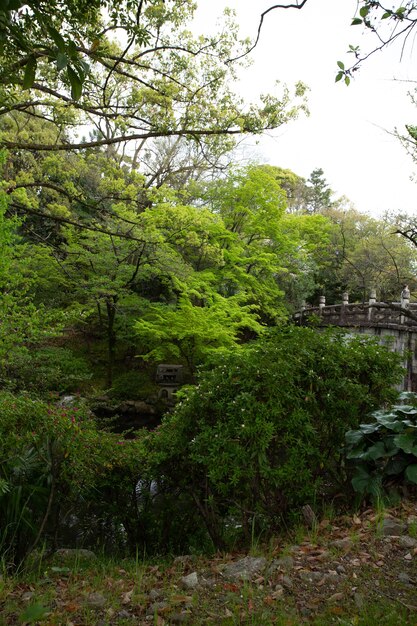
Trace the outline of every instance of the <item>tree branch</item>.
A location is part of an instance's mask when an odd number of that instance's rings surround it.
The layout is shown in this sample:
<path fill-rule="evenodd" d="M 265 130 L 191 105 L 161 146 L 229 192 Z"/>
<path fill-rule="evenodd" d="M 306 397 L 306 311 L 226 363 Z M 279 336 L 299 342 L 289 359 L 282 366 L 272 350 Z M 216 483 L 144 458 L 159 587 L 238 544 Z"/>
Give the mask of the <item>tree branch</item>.
<path fill-rule="evenodd" d="M 231 63 L 241 59 L 249 54 L 254 50 L 257 45 L 259 41 L 264 20 L 265 16 L 269 13 L 276 9 L 301 9 L 306 5 L 307 0 L 301 0 L 301 2 L 296 2 L 296 4 L 277 4 L 270 7 L 261 14 L 260 21 L 258 27 L 257 35 L 255 40 L 251 47 L 245 52 L 238 56 L 228 60 L 227 63 Z"/>

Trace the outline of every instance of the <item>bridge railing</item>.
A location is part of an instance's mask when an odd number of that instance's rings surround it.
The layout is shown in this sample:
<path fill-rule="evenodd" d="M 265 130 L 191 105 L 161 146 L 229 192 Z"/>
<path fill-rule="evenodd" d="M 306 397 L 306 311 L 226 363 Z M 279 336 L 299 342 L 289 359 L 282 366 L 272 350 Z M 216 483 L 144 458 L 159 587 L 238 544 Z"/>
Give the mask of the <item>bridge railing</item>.
<path fill-rule="evenodd" d="M 402 292 L 400 301 L 391 303 L 377 302 L 375 290 L 371 292 L 368 303 L 349 303 L 348 293 L 344 293 L 342 303 L 334 305 L 326 305 L 324 296 L 320 297 L 318 306 L 303 305 L 301 309 L 294 316 L 297 323 L 307 325 L 313 316 L 317 318 L 317 323 L 321 326 L 382 326 L 386 327 L 397 326 L 417 328 L 417 303 L 410 303 L 410 292 L 406 286 Z"/>

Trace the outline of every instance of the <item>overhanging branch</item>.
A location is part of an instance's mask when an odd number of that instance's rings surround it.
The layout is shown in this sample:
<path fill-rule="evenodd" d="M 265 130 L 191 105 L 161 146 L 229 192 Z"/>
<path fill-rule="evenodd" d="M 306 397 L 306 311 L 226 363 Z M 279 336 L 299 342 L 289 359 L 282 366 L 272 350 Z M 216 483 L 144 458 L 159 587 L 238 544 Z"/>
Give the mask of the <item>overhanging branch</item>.
<path fill-rule="evenodd" d="M 236 61 L 246 56 L 252 52 L 258 44 L 260 37 L 262 28 L 266 15 L 274 10 L 279 9 L 301 9 L 306 5 L 307 0 L 300 0 L 302 1 L 290 4 L 276 4 L 270 7 L 262 13 L 260 19 L 256 38 L 254 42 L 250 48 L 242 54 L 238 56 L 228 60 L 227 63 L 231 63 Z"/>

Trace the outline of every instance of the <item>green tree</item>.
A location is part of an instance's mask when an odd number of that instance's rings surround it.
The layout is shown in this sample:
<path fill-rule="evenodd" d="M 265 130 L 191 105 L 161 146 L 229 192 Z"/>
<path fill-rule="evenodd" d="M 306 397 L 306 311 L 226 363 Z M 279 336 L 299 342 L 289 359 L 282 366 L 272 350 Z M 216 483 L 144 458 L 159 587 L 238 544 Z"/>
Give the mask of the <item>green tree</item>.
<path fill-rule="evenodd" d="M 332 204 L 331 198 L 333 193 L 324 177 L 324 172 L 321 168 L 317 168 L 311 173 L 307 183 L 308 190 L 307 195 L 307 211 L 313 213 L 318 213 L 329 208 Z"/>
<path fill-rule="evenodd" d="M 4 41 L 0 56 L 1 65 L 0 86 L 1 115 L 20 110 L 25 117 L 36 115 L 65 124 L 71 115 L 80 126 L 90 126 L 96 130 L 96 137 L 80 139 L 77 129 L 63 141 L 10 141 L 4 138 L 0 142 L 6 146 L 31 150 L 65 151 L 96 146 L 114 146 L 135 140 L 141 142 L 158 137 L 188 137 L 198 141 L 210 136 L 235 135 L 277 127 L 296 116 L 302 103 L 304 87 L 298 84 L 295 89 L 295 106 L 288 90 L 284 88 L 281 96 L 262 96 L 260 102 L 249 106 L 231 90 L 235 77 L 234 64 L 231 59 L 241 46 L 230 12 L 226 12 L 222 32 L 215 36 L 194 37 L 188 28 L 196 6 L 190 0 L 122 1 L 66 2 L 56 1 L 36 7 L 34 2 L 27 2 L 18 10 L 18 2 L 13 2 L 2 11 Z M 111 38 L 113 31 L 124 29 L 128 41 L 124 49 Z"/>
<path fill-rule="evenodd" d="M 396 216 L 388 215 L 378 219 L 360 213 L 352 208 L 343 210 L 334 207 L 325 213 L 335 226 L 332 239 L 332 248 L 337 258 L 332 279 L 339 290 L 348 290 L 352 301 L 368 300 L 370 289 L 378 288 L 378 298 L 384 301 L 397 300 L 404 284 L 409 284 L 412 290 L 415 284 L 415 274 L 417 258 L 416 250 L 396 232 L 398 222 Z M 331 284 L 327 278 L 327 287 L 332 293 Z"/>

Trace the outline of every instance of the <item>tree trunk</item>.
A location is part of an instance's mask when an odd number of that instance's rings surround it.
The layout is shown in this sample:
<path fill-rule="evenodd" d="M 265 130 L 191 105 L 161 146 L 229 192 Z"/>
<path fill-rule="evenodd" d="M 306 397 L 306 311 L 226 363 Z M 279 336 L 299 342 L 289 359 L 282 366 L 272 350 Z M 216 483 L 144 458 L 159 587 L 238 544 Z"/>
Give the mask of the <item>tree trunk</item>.
<path fill-rule="evenodd" d="M 107 376 L 107 387 L 111 387 L 113 382 L 113 374 L 116 351 L 116 342 L 115 321 L 117 297 L 114 296 L 106 301 L 107 317 L 107 331 L 108 353 Z"/>

